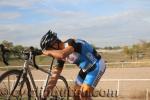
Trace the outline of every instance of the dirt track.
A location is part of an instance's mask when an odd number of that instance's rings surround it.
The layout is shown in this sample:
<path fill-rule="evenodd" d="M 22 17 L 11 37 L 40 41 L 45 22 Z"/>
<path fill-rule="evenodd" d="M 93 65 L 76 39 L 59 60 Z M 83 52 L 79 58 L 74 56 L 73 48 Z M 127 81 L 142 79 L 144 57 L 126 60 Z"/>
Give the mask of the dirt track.
<path fill-rule="evenodd" d="M 103 99 L 104 100 L 117 99 L 113 97 L 111 97 L 111 93 L 110 91 L 113 91 L 113 96 L 115 96 L 118 89 L 118 81 L 107 81 L 107 79 L 150 79 L 150 68 L 144 67 L 146 68 L 107 68 L 107 69 L 103 77 L 102 76 L 102 81 L 98 83 L 96 90 L 98 90 L 99 94 L 99 95 L 104 96 L 109 96 L 109 98 L 106 98 L 102 97 L 101 100 Z M 149 89 L 150 91 L 150 80 L 148 81 L 140 81 L 136 80 L 138 81 L 120 81 L 119 84 L 119 96 L 121 99 L 122 100 L 132 100 L 137 98 L 137 100 L 144 100 L 146 95 L 146 89 Z M 79 69 L 77 68 L 70 69 L 68 68 L 69 69 L 64 69 L 62 73 L 63 76 L 66 77 L 67 80 L 73 80 L 75 79 L 77 74 L 78 74 Z M 34 75 L 35 73 L 37 77 L 38 76 L 38 79 L 43 79 L 43 77 L 45 77 L 42 73 L 35 71 L 33 71 Z M 95 100 L 95 99 L 99 100 L 101 98 L 97 97 L 93 99 Z M 74 84 L 72 83 L 74 82 L 70 82 L 70 85 Z M 105 94 L 104 92 L 105 90 Z M 38 72 L 38 75 L 37 74 Z M 109 94 L 108 92 L 109 91 Z"/>
<path fill-rule="evenodd" d="M 107 68 L 107 69 L 103 77 L 102 76 L 102 81 L 98 83 L 96 90 L 98 90 L 99 94 L 99 95 L 104 96 L 109 96 L 109 98 L 106 98 L 102 97 L 101 99 L 108 100 L 106 99 L 110 100 L 110 98 L 113 99 L 117 99 L 113 97 L 111 97 L 111 93 L 110 91 L 113 91 L 113 96 L 116 96 L 117 93 L 116 92 L 118 89 L 118 81 L 107 81 L 107 79 L 150 79 L 150 68 L 146 67 L 144 68 Z M 138 81 L 140 80 L 132 81 L 128 81 L 124 80 L 119 82 L 119 96 L 121 99 L 122 100 L 132 100 L 137 98 L 139 100 L 145 99 L 146 93 L 146 89 L 149 89 L 150 91 L 150 80 L 148 81 Z M 70 69 L 68 68 L 63 70 L 62 75 L 68 80 L 73 80 L 75 79 L 77 74 L 78 74 L 79 69 L 77 68 Z M 38 71 L 34 70 L 33 73 L 35 77 L 36 75 L 35 79 L 42 79 L 46 76 L 45 75 Z M 93 99 L 95 100 L 96 99 L 98 100 L 101 98 L 97 97 Z M 74 82 L 69 82 L 70 85 L 74 84 L 72 83 Z M 105 94 L 104 92 L 105 90 Z M 109 91 L 109 94 L 108 92 Z"/>
<path fill-rule="evenodd" d="M 103 97 L 97 97 L 93 99 L 95 100 L 99 100 L 101 98 L 101 100 L 116 100 L 116 98 L 114 97 L 111 97 L 111 92 L 115 97 L 115 92 L 117 95 L 118 91 L 118 81 L 114 80 L 115 81 L 108 81 L 108 79 L 150 79 L 150 68 L 146 67 L 142 67 L 144 68 L 107 68 L 107 69 L 103 77 L 102 76 L 102 81 L 100 82 L 99 83 L 96 89 L 96 90 L 100 91 L 99 94 L 101 93 L 101 96 L 110 96 L 109 98 Z M 124 80 L 125 81 L 120 80 L 122 81 L 119 81 L 119 98 L 121 98 L 121 100 L 145 100 L 146 94 L 146 90 L 148 90 L 150 91 L 150 80 L 139 81 L 139 80 L 134 81 L 130 81 Z M 68 80 L 74 80 L 76 76 L 78 73 L 79 69 L 77 68 L 72 68 L 74 69 L 68 68 L 67 68 L 63 70 L 62 75 Z M 33 75 L 36 81 L 37 80 L 44 80 L 46 78 L 46 74 L 43 73 L 37 70 L 32 70 Z M 74 82 L 69 82 L 69 85 L 72 85 L 73 83 Z M 108 92 L 109 90 L 110 94 L 108 94 Z M 150 92 L 149 94 L 150 97 Z M 1 73 L 3 73 L 2 71 Z M 105 94 L 104 92 L 105 90 Z"/>

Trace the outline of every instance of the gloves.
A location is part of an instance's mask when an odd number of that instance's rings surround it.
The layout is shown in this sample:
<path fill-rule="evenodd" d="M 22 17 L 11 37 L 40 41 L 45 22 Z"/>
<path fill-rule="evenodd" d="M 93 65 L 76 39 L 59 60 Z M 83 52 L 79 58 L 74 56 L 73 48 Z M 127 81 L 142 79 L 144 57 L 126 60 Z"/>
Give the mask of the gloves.
<path fill-rule="evenodd" d="M 47 97 L 52 89 L 55 87 L 59 76 L 60 76 L 61 71 L 62 73 L 62 68 L 58 68 L 56 67 L 52 70 L 51 75 L 51 77 L 50 78 L 47 86 L 44 92 L 44 97 Z"/>

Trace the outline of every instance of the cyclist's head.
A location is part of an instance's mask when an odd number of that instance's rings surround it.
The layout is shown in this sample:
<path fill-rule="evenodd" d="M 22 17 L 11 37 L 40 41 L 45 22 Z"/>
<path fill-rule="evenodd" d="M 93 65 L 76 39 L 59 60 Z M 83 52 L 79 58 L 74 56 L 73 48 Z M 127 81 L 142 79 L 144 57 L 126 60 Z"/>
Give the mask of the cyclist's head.
<path fill-rule="evenodd" d="M 59 42 L 62 42 L 58 39 L 57 34 L 58 33 L 52 32 L 50 29 L 42 38 L 40 42 L 40 45 L 42 50 L 46 50 L 50 48 L 57 49 L 59 48 Z M 58 43 L 58 48 L 55 48 L 52 46 L 56 43 Z"/>

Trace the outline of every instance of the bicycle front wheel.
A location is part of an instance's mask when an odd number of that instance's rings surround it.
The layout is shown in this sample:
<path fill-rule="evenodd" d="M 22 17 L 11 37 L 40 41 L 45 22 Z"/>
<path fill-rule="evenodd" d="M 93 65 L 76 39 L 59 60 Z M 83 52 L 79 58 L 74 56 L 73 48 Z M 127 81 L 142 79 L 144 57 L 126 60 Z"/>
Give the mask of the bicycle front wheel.
<path fill-rule="evenodd" d="M 12 70 L 8 71 L 4 73 L 0 76 L 0 99 L 5 100 L 30 100 L 31 98 L 31 89 L 29 81 L 27 77 L 20 77 L 22 76 L 22 72 L 24 71 L 21 70 Z"/>

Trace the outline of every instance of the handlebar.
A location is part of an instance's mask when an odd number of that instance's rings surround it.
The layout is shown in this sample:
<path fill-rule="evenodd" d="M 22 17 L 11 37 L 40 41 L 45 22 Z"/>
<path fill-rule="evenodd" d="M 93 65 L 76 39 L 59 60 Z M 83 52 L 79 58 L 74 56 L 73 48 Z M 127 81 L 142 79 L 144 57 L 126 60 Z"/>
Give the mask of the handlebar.
<path fill-rule="evenodd" d="M 43 54 L 42 51 L 43 50 L 35 49 L 34 47 L 30 47 L 29 50 L 30 51 L 25 51 L 21 52 L 25 55 L 25 58 L 23 59 L 28 60 L 29 58 L 32 62 L 34 68 L 35 67 L 37 70 L 39 68 L 37 64 L 36 63 L 36 59 L 35 61 L 36 56 Z M 6 55 L 9 51 L 7 48 L 6 50 L 3 44 L 0 44 L 0 48 L 2 53 L 2 58 L 3 62 L 5 65 L 9 65 L 9 63 L 7 61 L 6 56 L 8 55 Z"/>
<path fill-rule="evenodd" d="M 8 66 L 9 65 L 6 59 L 6 53 L 10 51 L 6 49 L 5 48 L 3 44 L 0 44 L 0 48 L 2 53 L 2 59 L 4 63 L 4 64 Z"/>
<path fill-rule="evenodd" d="M 37 70 L 39 67 L 36 63 L 35 57 L 39 55 L 43 54 L 42 51 L 43 50 L 37 50 L 32 52 L 33 54 L 33 59 L 32 57 L 33 65 Z"/>
<path fill-rule="evenodd" d="M 42 51 L 43 50 L 35 49 L 32 47 L 30 47 L 29 50 L 29 52 L 22 52 L 26 55 L 28 56 L 24 59 L 30 59 L 32 61 L 33 65 L 33 68 L 34 66 L 37 70 L 39 68 L 37 64 L 36 63 L 36 59 L 35 61 L 36 56 L 43 54 Z"/>

